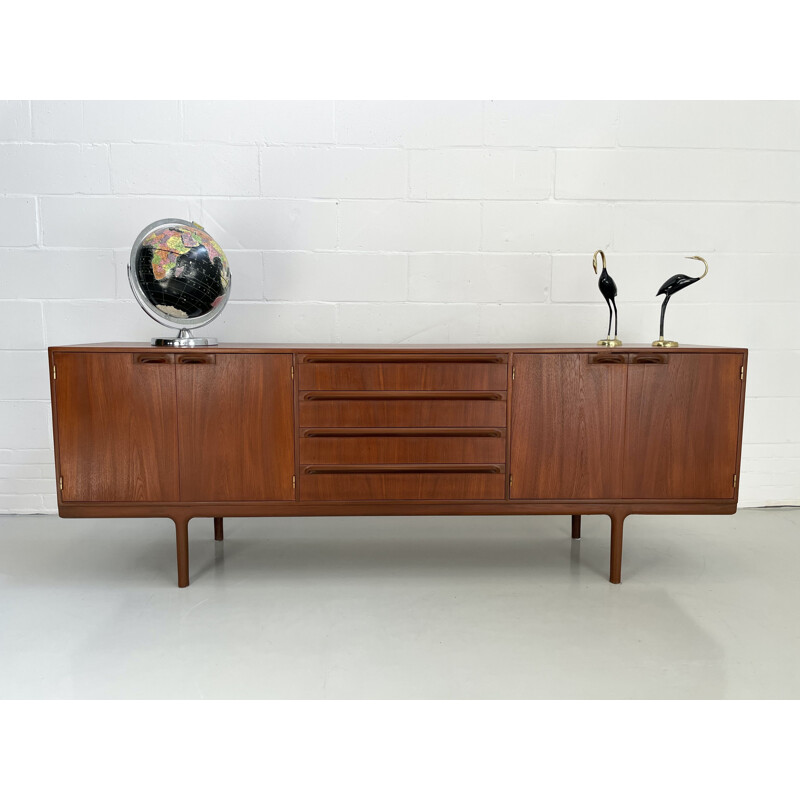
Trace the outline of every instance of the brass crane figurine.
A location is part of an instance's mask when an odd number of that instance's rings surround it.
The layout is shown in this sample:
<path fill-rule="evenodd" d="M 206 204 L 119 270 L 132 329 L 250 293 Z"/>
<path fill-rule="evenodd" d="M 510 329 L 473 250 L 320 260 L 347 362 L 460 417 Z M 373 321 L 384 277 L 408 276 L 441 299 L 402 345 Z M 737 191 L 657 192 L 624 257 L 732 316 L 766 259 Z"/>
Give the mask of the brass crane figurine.
<path fill-rule="evenodd" d="M 622 342 L 617 337 L 617 311 L 615 301 L 617 294 L 617 287 L 614 281 L 607 272 L 605 255 L 602 250 L 597 250 L 593 256 L 593 268 L 596 275 L 597 273 L 597 256 L 600 255 L 602 260 L 602 269 L 598 282 L 598 286 L 609 307 L 609 324 L 607 337 L 597 342 L 598 346 L 613 347 L 621 346 Z M 614 339 L 611 338 L 611 330 L 612 318 L 614 322 Z"/>
<path fill-rule="evenodd" d="M 666 308 L 671 296 L 677 292 L 697 282 L 707 275 L 708 271 L 708 264 L 705 259 L 699 256 L 686 257 L 687 259 L 701 261 L 705 267 L 704 273 L 698 277 L 691 277 L 684 274 L 675 274 L 662 284 L 656 296 L 666 295 L 661 308 L 660 327 L 660 335 L 658 340 L 652 342 L 652 346 L 657 347 L 679 347 L 678 342 L 664 339 L 664 324 Z"/>

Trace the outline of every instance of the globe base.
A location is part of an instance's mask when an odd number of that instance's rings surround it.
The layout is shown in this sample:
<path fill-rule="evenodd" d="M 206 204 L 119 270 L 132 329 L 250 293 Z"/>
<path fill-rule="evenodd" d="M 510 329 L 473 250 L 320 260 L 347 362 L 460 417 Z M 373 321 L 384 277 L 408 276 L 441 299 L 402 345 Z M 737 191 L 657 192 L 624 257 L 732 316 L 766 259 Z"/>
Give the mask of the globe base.
<path fill-rule="evenodd" d="M 186 348 L 212 346 L 218 346 L 218 341 L 213 338 L 151 338 L 151 346 L 165 347 Z"/>
<path fill-rule="evenodd" d="M 165 338 L 155 337 L 151 339 L 151 346 L 167 347 L 186 348 L 212 346 L 217 346 L 218 342 L 217 338 L 196 337 L 192 337 L 190 331 L 184 328 L 180 330 L 178 337 L 173 337 Z"/>

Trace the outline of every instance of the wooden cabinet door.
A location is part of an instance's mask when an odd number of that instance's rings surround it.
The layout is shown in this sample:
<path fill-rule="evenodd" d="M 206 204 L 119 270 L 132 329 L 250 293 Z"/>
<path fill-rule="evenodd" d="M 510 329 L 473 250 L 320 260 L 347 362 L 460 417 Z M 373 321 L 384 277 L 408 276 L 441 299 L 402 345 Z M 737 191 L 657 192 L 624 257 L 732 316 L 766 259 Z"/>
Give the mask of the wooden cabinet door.
<path fill-rule="evenodd" d="M 295 436 L 293 419 L 292 356 L 280 354 L 178 354 L 176 365 L 180 454 L 180 493 L 182 501 L 248 501 L 293 499 L 294 453 Z"/>
<path fill-rule="evenodd" d="M 626 356 L 621 354 L 567 354 L 515 355 L 513 362 L 515 377 L 512 384 L 511 451 L 511 499 L 599 499 L 620 497 L 625 402 Z"/>
<path fill-rule="evenodd" d="M 54 357 L 57 378 L 54 382 L 59 458 L 59 473 L 63 480 L 62 501 L 92 501 L 165 502 L 178 500 L 178 461 L 175 368 L 169 357 L 145 359 L 141 354 L 121 353 L 57 353 Z"/>
<path fill-rule="evenodd" d="M 624 497 L 648 499 L 728 499 L 734 496 L 733 476 L 736 472 L 742 382 L 740 376 L 744 358 L 735 354 L 694 354 L 677 353 L 638 357 L 634 355 L 628 368 L 627 411 L 625 446 Z M 638 358 L 655 359 L 655 363 L 637 363 Z"/>

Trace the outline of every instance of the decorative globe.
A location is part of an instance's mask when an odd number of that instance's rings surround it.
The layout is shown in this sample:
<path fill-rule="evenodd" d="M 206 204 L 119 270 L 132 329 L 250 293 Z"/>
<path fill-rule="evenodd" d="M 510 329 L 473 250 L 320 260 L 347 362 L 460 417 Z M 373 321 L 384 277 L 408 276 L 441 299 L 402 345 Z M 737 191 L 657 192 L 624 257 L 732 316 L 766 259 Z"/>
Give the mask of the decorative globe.
<path fill-rule="evenodd" d="M 231 279 L 227 258 L 217 242 L 198 224 L 179 219 L 164 219 L 153 223 L 142 230 L 134 243 L 128 268 L 129 281 L 136 299 L 150 316 L 163 324 L 179 326 L 182 330 L 178 339 L 154 339 L 153 344 L 184 345 L 209 344 L 208 340 L 191 339 L 189 330 L 209 323 L 221 312 L 229 296 Z"/>

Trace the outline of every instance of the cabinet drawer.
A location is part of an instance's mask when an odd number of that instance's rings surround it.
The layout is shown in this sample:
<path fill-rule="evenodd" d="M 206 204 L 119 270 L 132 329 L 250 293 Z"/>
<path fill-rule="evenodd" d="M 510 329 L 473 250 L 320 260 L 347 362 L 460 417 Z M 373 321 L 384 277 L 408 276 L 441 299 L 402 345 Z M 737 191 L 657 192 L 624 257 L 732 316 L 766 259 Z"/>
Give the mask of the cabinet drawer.
<path fill-rule="evenodd" d="M 446 362 L 442 361 L 382 362 L 357 361 L 328 363 L 300 362 L 299 367 L 299 389 L 367 390 L 506 390 L 508 381 L 508 368 L 504 356 L 487 356 L 475 361 Z"/>
<path fill-rule="evenodd" d="M 461 471 L 449 471 L 442 467 L 437 471 L 423 471 L 411 466 L 404 467 L 398 466 L 394 470 L 364 467 L 359 472 L 357 467 L 306 467 L 300 470 L 300 499 L 308 501 L 395 500 L 502 500 L 505 496 L 505 476 L 502 465 L 473 465 Z"/>
<path fill-rule="evenodd" d="M 308 429 L 302 432 L 300 442 L 300 463 L 305 465 L 320 464 L 391 464 L 414 463 L 504 463 L 506 455 L 506 443 L 505 432 L 498 429 L 468 430 L 460 431 L 460 435 L 453 435 L 449 431 L 458 432 L 458 429 L 439 429 L 432 435 L 420 435 L 431 429 L 394 429 L 403 433 L 393 434 L 391 429 L 369 431 L 362 435 L 340 435 L 344 430 L 335 428 L 326 430 Z M 347 434 L 353 433 L 365 429 L 350 429 Z"/>
<path fill-rule="evenodd" d="M 328 392 L 300 392 L 299 421 L 300 427 L 330 426 L 337 427 L 422 427 L 431 426 L 464 427 L 482 426 L 503 427 L 506 423 L 505 392 L 465 392 L 416 394 L 412 393 L 401 393 L 378 395 Z"/>

